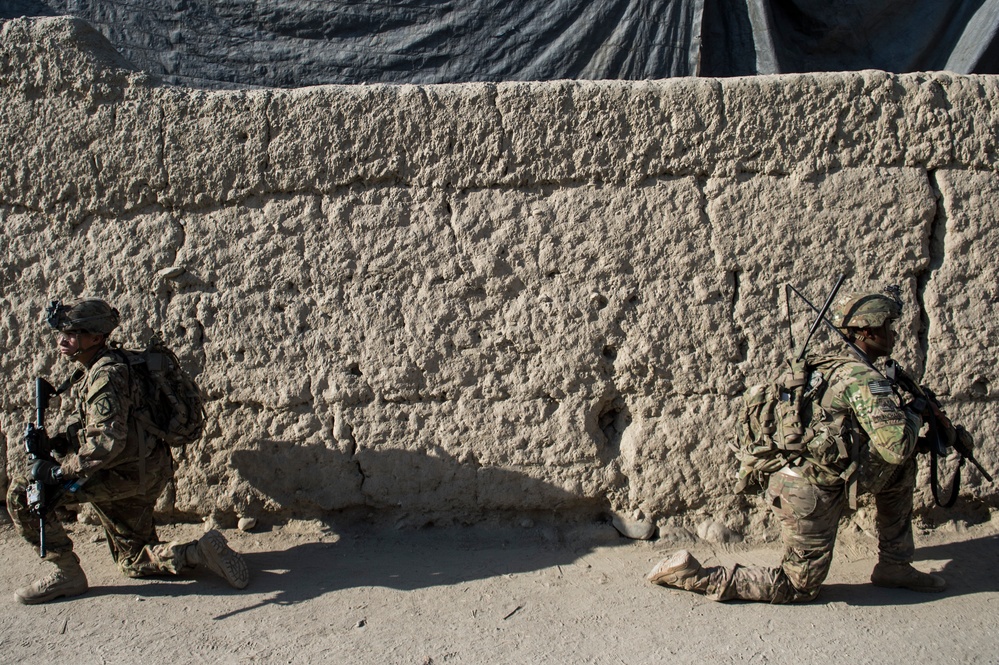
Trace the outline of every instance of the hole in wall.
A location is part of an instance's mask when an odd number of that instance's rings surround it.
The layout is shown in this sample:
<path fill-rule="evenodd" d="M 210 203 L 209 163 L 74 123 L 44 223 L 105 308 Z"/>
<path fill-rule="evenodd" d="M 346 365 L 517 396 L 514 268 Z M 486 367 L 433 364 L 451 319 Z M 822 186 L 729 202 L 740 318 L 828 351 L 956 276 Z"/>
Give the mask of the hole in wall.
<path fill-rule="evenodd" d="M 597 420 L 598 428 L 605 438 L 609 448 L 616 450 L 620 447 L 622 436 L 632 421 L 631 413 L 623 397 L 619 396 L 606 403 L 599 413 Z"/>

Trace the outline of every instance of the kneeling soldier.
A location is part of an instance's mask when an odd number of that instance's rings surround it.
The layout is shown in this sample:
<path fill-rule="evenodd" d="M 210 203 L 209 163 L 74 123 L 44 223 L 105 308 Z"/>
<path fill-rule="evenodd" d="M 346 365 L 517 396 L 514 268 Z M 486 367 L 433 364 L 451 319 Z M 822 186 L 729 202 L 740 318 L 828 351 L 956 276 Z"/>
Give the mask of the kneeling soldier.
<path fill-rule="evenodd" d="M 128 577 L 177 574 L 201 564 L 237 589 L 248 584 L 248 569 L 242 557 L 231 549 L 219 531 L 210 531 L 197 541 L 163 543 L 158 540 L 153 519 L 154 504 L 174 473 L 171 452 L 165 443 L 154 439 L 139 427 L 132 409 L 137 395 L 125 357 L 108 344 L 108 338 L 119 322 L 119 312 L 102 300 L 88 299 L 69 307 L 56 304 L 50 309 L 48 323 L 56 330 L 59 353 L 81 365 L 72 378 L 74 392 L 79 398 L 79 425 L 51 438 L 50 445 L 61 461 L 38 460 L 31 466 L 31 478 L 16 478 L 8 490 L 7 507 L 21 536 L 38 547 L 41 536 L 38 517 L 28 508 L 27 487 L 35 480 L 55 489 L 69 485 L 80 486 L 75 492 L 55 491 L 53 501 L 46 508 L 50 511 L 69 503 L 88 503 L 93 506 L 103 526 L 111 553 L 120 571 Z M 86 592 L 89 584 L 66 531 L 57 519 L 45 520 L 46 560 L 57 566 L 54 572 L 15 592 L 18 600 L 25 604 L 37 604 Z"/>
<path fill-rule="evenodd" d="M 849 424 L 832 431 L 840 431 L 842 450 L 860 450 L 859 459 L 842 459 L 841 468 L 831 468 L 827 462 L 809 458 L 807 446 L 800 456 L 770 477 L 766 495 L 771 509 L 780 522 L 784 553 L 780 567 L 704 567 L 685 549 L 661 561 L 646 578 L 652 583 L 698 592 L 718 601 L 733 599 L 779 603 L 803 602 L 814 599 L 829 571 L 840 518 L 848 505 L 848 468 L 855 462 L 860 468 L 860 489 L 874 495 L 880 556 L 870 579 L 877 586 L 938 593 L 947 587 L 944 578 L 912 568 L 914 546 L 911 521 L 916 472 L 917 437 L 922 424 L 920 413 L 900 400 L 884 377 L 854 356 L 811 356 L 808 364 L 826 372 L 824 394 L 818 396 L 828 422 L 813 424 L 830 428 L 836 422 Z M 891 324 L 901 315 L 901 303 L 881 293 L 862 293 L 839 298 L 832 311 L 832 322 L 871 361 L 890 356 L 896 338 Z"/>

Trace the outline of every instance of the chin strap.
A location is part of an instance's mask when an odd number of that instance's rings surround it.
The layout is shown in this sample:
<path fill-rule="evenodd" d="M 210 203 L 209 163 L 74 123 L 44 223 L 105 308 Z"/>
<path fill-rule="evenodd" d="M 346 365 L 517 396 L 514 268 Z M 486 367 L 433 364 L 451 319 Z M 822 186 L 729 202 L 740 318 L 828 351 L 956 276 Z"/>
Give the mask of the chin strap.
<path fill-rule="evenodd" d="M 87 353 L 96 348 L 100 347 L 106 343 L 106 339 L 102 339 L 102 340 L 86 348 L 80 348 L 74 353 L 69 355 L 68 358 L 75 361 L 81 354 Z"/>

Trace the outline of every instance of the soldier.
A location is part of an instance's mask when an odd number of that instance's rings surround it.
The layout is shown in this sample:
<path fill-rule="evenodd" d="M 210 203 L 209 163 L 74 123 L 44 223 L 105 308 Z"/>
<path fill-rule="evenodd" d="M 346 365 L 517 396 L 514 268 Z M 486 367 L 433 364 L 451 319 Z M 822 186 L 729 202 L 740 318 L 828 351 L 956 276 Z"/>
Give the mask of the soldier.
<path fill-rule="evenodd" d="M 59 353 L 80 365 L 70 380 L 79 399 L 79 423 L 49 441 L 60 462 L 38 460 L 31 466 L 30 477 L 51 486 L 65 486 L 75 479 L 80 487 L 75 493 L 61 491 L 50 505 L 50 510 L 69 503 L 90 503 L 98 514 L 112 555 L 120 571 L 130 578 L 177 573 L 202 565 L 240 590 L 248 584 L 248 569 L 242 557 L 231 549 L 219 531 L 209 531 L 200 540 L 184 543 L 158 541 L 153 519 L 154 504 L 173 474 L 172 456 L 168 446 L 146 434 L 138 425 L 132 409 L 136 392 L 126 360 L 108 344 L 108 336 L 119 324 L 119 312 L 102 300 L 86 299 L 70 307 L 54 304 L 49 311 L 48 323 L 56 330 Z M 88 581 L 68 535 L 58 519 L 45 521 L 46 560 L 56 565 L 56 570 L 14 593 L 22 604 L 38 604 L 87 592 Z M 29 512 L 26 492 L 30 479 L 18 478 L 9 486 L 7 507 L 21 536 L 38 547 L 40 539 L 38 518 Z"/>
<path fill-rule="evenodd" d="M 916 472 L 915 451 L 922 418 L 910 404 L 903 404 L 886 378 L 853 356 L 816 356 L 809 359 L 809 365 L 825 375 L 824 393 L 817 397 L 825 413 L 823 425 L 838 433 L 838 449 L 853 452 L 836 463 L 810 458 L 810 448 L 770 477 L 766 497 L 781 526 L 784 555 L 780 567 L 703 567 L 687 550 L 681 550 L 657 564 L 647 578 L 651 583 L 698 592 L 715 601 L 736 599 L 778 603 L 813 601 L 829 571 L 839 520 L 850 503 L 851 463 L 860 464 L 859 488 L 874 495 L 880 556 L 871 576 L 873 585 L 934 593 L 946 589 L 944 578 L 920 571 L 911 566 L 914 550 L 911 520 Z M 895 340 L 892 324 L 901 315 L 901 303 L 881 293 L 860 293 L 839 298 L 832 308 L 832 321 L 870 361 L 890 356 Z"/>

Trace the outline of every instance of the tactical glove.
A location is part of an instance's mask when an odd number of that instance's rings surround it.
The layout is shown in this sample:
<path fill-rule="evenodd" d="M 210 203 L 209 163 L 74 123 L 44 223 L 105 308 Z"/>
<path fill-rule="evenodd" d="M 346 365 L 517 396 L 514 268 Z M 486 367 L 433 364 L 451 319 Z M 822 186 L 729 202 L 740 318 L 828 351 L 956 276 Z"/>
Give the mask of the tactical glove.
<path fill-rule="evenodd" d="M 907 404 L 903 409 L 906 422 L 906 427 L 914 433 L 914 435 L 918 437 L 923 425 L 923 419 L 921 413 Z"/>
<path fill-rule="evenodd" d="M 62 483 L 63 479 L 63 473 L 60 466 L 54 462 L 46 460 L 38 460 L 32 465 L 31 472 L 32 478 L 47 485 L 58 485 Z"/>

